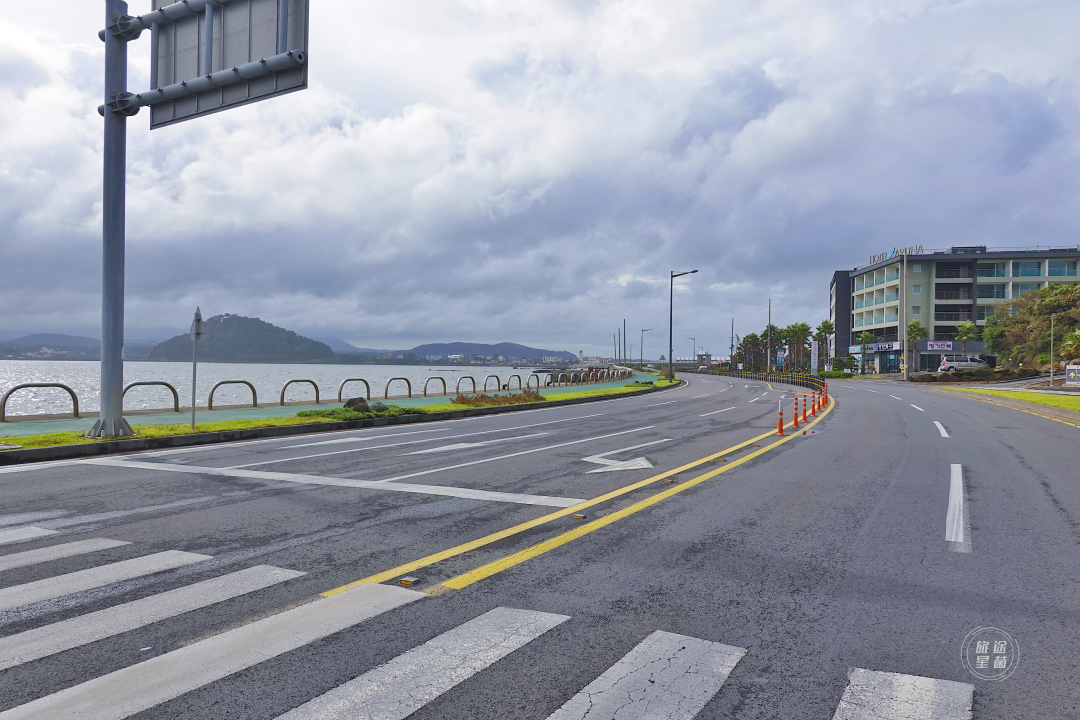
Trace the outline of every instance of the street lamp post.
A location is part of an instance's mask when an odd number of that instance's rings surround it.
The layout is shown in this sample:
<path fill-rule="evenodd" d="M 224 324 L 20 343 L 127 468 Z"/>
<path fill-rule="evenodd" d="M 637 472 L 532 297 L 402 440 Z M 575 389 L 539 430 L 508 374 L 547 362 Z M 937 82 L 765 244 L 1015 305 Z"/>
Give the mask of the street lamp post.
<path fill-rule="evenodd" d="M 696 353 L 697 347 L 696 342 L 696 338 L 692 337 L 688 337 L 685 339 L 691 339 L 693 343 L 692 348 L 691 360 L 696 364 Z"/>
<path fill-rule="evenodd" d="M 644 332 L 651 331 L 651 327 L 650 329 L 641 329 L 641 344 L 639 348 L 639 370 L 643 363 L 643 336 Z"/>
<path fill-rule="evenodd" d="M 1054 370 L 1055 368 L 1053 351 L 1054 347 L 1054 326 L 1055 314 L 1051 314 L 1050 317 L 1051 322 L 1050 343 L 1050 388 L 1053 389 L 1054 383 Z"/>
<path fill-rule="evenodd" d="M 690 271 L 678 272 L 670 271 L 669 300 L 669 351 L 668 355 L 669 371 L 668 373 L 669 381 L 673 380 L 673 282 L 675 278 L 699 272 L 695 269 Z"/>

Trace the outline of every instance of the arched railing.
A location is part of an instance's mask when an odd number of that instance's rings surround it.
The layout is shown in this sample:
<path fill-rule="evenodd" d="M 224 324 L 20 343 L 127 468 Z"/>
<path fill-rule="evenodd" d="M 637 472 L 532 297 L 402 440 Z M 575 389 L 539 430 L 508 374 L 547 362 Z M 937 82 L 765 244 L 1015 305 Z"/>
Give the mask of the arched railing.
<path fill-rule="evenodd" d="M 291 384 L 298 383 L 308 383 L 314 388 L 315 394 L 315 404 L 319 404 L 319 389 L 317 384 L 315 381 L 306 379 L 296 379 L 288 381 L 283 385 L 280 396 L 280 405 L 285 407 L 285 396 L 286 390 Z"/>
<path fill-rule="evenodd" d="M 569 378 L 569 386 L 573 386 L 575 383 L 580 384 L 580 374 L 576 371 L 571 371 Z"/>
<path fill-rule="evenodd" d="M 522 383 L 520 375 L 515 374 L 508 377 L 507 384 L 507 389 L 510 390 L 514 389 L 510 387 L 510 380 L 516 377 L 518 381 L 518 385 L 517 389 L 520 390 L 523 388 Z M 538 381 L 538 388 L 539 386 L 539 379 Z"/>
<path fill-rule="evenodd" d="M 18 390 L 29 388 L 46 388 L 53 387 L 60 388 L 68 392 L 72 399 L 73 405 L 73 417 L 78 418 L 79 414 L 78 400 L 75 392 L 69 386 L 59 383 L 28 383 L 17 385 L 8 390 L 0 399 L 0 422 L 4 422 L 6 417 L 6 404 L 10 396 Z"/>
<path fill-rule="evenodd" d="M 162 386 L 166 387 L 171 391 L 174 401 L 174 412 L 180 412 L 179 400 L 177 391 L 173 385 L 163 381 L 141 381 L 130 383 L 124 387 L 122 394 L 122 399 L 130 389 L 137 386 Z"/>
<path fill-rule="evenodd" d="M 221 386 L 229 384 L 242 384 L 248 386 L 252 393 L 252 407 L 258 407 L 257 402 L 257 396 L 255 388 L 250 382 L 241 380 L 227 380 L 216 383 L 210 390 L 208 401 L 208 410 L 213 410 L 213 397 L 216 390 Z"/>
<path fill-rule="evenodd" d="M 536 388 L 538 392 L 542 386 L 539 375 L 533 373 L 527 378 L 525 387 L 527 388 L 531 387 L 531 381 L 536 378 Z"/>
<path fill-rule="evenodd" d="M 370 400 L 371 396 L 370 386 L 366 380 L 361 378 L 350 378 L 342 381 L 339 387 L 338 398 L 338 402 L 343 402 L 343 389 L 348 382 L 361 382 L 365 385 L 366 391 L 365 399 Z"/>
<path fill-rule="evenodd" d="M 563 386 L 564 379 L 566 379 L 566 382 L 569 384 L 566 373 L 560 372 L 557 380 L 554 384 L 559 387 Z"/>
<path fill-rule="evenodd" d="M 488 387 L 488 380 L 494 378 L 496 381 L 496 386 L 495 390 L 497 391 L 501 389 L 501 380 L 498 376 L 494 375 L 489 375 L 484 379 L 483 392 L 487 393 Z"/>
<path fill-rule="evenodd" d="M 471 376 L 463 376 L 457 380 L 455 391 L 457 394 L 461 394 L 460 388 L 460 384 L 462 380 L 468 379 L 472 384 L 472 388 L 471 392 L 476 393 L 476 384 L 475 379 Z"/>
<path fill-rule="evenodd" d="M 394 378 L 390 378 L 387 382 L 384 391 L 384 399 L 389 399 L 389 388 L 392 382 L 396 380 L 400 380 L 406 382 L 408 390 L 408 397 L 411 398 L 411 382 L 407 378 L 401 377 L 396 377 Z"/>
<path fill-rule="evenodd" d="M 433 380 L 439 380 L 442 384 L 442 395 L 447 395 L 447 388 L 444 377 L 434 376 L 429 378 L 425 381 L 423 393 L 426 398 L 428 395 L 428 384 Z"/>

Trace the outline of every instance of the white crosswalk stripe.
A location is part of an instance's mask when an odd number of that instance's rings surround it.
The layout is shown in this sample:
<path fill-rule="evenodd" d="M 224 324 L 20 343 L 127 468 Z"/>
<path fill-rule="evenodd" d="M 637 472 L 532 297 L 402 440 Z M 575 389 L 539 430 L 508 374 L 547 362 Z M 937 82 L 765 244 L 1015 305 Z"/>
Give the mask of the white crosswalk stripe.
<path fill-rule="evenodd" d="M 437 637 L 281 716 L 279 720 L 321 720 L 363 718 L 367 720 L 402 720 L 445 692 L 569 618 L 563 615 L 504 608 L 496 608 Z"/>
<path fill-rule="evenodd" d="M 719 690 L 732 670 L 745 653 L 745 649 L 657 630 L 551 715 L 547 720 L 650 720 L 654 718 L 669 720 L 692 720 Z"/>
<path fill-rule="evenodd" d="M 4 530 L 0 530 L 0 545 L 12 544 L 27 541 L 54 534 L 57 531 L 31 526 L 24 526 Z"/>
<path fill-rule="evenodd" d="M 0 556 L 0 571 L 12 569 L 113 548 L 130 544 L 130 542 L 101 538 L 83 540 Z"/>
<path fill-rule="evenodd" d="M 970 684 L 917 676 L 855 668 L 849 674 L 849 682 L 832 720 L 970 720 L 972 716 L 972 698 L 974 686 Z"/>
<path fill-rule="evenodd" d="M 121 720 L 215 681 L 349 627 L 382 613 L 426 596 L 419 592 L 393 586 L 367 584 L 333 596 L 319 599 L 85 682 L 0 713 L 0 720 Z"/>
<path fill-rule="evenodd" d="M 261 589 L 306 574 L 302 572 L 261 565 L 236 572 L 20 633 L 0 639 L 0 670 L 11 667 L 83 645 Z"/>
<path fill-rule="evenodd" d="M 23 584 L 0 589 L 0 611 L 7 610 L 40 601 L 52 599 L 126 580 L 168 570 L 211 559 L 210 556 L 180 551 L 166 551 Z"/>

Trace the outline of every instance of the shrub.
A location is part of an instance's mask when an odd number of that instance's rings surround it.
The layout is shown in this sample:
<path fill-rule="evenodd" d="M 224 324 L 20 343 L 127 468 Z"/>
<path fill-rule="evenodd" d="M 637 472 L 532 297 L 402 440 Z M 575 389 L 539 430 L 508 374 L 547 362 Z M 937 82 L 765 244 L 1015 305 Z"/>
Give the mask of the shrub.
<path fill-rule="evenodd" d="M 831 370 L 829 371 L 823 371 L 818 374 L 818 377 L 825 378 L 843 378 L 849 375 L 841 370 Z"/>
<path fill-rule="evenodd" d="M 469 407 L 496 406 L 542 402 L 546 400 L 538 391 L 531 389 L 525 389 L 520 393 L 501 396 L 494 396 L 481 393 L 481 394 L 467 396 L 460 394 L 450 402 L 456 405 L 461 405 Z"/>
<path fill-rule="evenodd" d="M 375 418 L 380 417 L 394 417 L 412 414 L 425 414 L 426 410 L 419 408 L 408 408 L 380 403 L 369 404 L 369 412 L 358 412 L 349 408 L 343 408 L 320 410 L 307 410 L 298 412 L 296 417 L 324 418 L 343 421 Z"/>

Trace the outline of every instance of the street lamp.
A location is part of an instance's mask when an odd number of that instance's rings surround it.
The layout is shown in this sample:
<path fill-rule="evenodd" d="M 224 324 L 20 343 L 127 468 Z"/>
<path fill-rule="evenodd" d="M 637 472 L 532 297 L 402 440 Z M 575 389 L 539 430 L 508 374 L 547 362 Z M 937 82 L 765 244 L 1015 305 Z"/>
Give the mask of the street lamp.
<path fill-rule="evenodd" d="M 696 351 L 697 347 L 696 342 L 696 338 L 692 337 L 687 337 L 687 339 L 691 339 L 693 342 L 692 347 L 691 360 L 694 361 L 696 367 Z"/>
<path fill-rule="evenodd" d="M 651 331 L 651 329 L 641 329 L 641 345 L 639 349 L 639 370 L 641 365 L 643 367 L 643 336 L 644 332 Z"/>
<path fill-rule="evenodd" d="M 1053 352 L 1054 346 L 1054 324 L 1055 314 L 1051 314 L 1050 317 L 1051 322 L 1050 335 L 1050 388 L 1053 389 L 1054 383 L 1054 369 L 1055 369 Z"/>
<path fill-rule="evenodd" d="M 669 300 L 669 351 L 668 355 L 669 371 L 668 373 L 669 381 L 673 380 L 673 284 L 674 279 L 681 276 L 699 272 L 695 269 L 690 271 L 678 272 L 670 271 Z"/>

